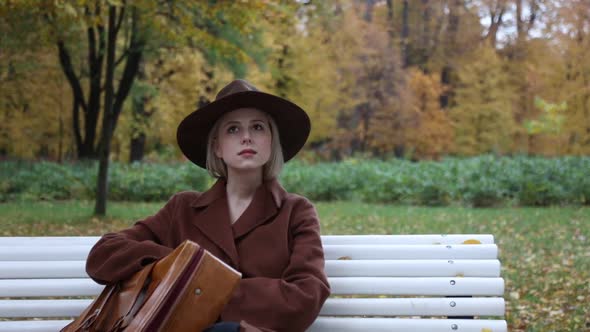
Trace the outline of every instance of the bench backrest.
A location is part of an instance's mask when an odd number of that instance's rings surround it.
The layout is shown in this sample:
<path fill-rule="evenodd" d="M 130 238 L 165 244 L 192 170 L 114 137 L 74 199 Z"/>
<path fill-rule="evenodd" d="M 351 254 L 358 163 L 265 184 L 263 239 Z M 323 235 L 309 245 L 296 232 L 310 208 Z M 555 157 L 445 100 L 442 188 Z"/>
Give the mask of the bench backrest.
<path fill-rule="evenodd" d="M 326 258 L 326 269 L 332 289 L 332 296 L 325 304 L 311 331 L 358 331 L 367 329 L 377 331 L 507 331 L 506 322 L 498 318 L 505 315 L 504 282 L 500 275 L 500 265 L 497 248 L 492 235 L 399 235 L 351 236 L 322 236 Z M 0 331 L 57 331 L 69 321 L 62 318 L 77 316 L 103 288 L 87 277 L 84 269 L 86 256 L 98 237 L 0 237 L 0 321 Z M 481 319 L 464 319 L 476 316 Z M 419 317 L 432 319 L 411 319 Z"/>

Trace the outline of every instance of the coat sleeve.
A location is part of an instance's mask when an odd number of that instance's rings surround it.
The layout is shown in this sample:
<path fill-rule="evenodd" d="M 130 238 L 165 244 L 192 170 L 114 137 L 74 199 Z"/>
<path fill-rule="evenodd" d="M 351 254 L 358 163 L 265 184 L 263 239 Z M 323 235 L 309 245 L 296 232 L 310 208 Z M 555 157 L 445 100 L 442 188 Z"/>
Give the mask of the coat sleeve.
<path fill-rule="evenodd" d="M 242 317 L 248 317 L 246 322 L 242 322 L 242 331 L 258 331 L 254 326 L 264 331 L 304 331 L 312 324 L 330 293 L 330 288 L 324 270 L 324 255 L 321 242 L 319 222 L 315 208 L 308 200 L 302 199 L 294 209 L 290 228 L 292 236 L 292 250 L 289 263 L 280 279 L 260 277 L 254 277 L 242 279 L 227 307 L 230 312 L 238 313 Z"/>
<path fill-rule="evenodd" d="M 173 196 L 167 204 L 156 214 L 138 222 L 133 226 L 122 231 L 103 235 L 91 250 L 86 262 L 86 270 L 89 276 L 98 283 L 103 284 L 113 283 L 118 281 L 127 279 L 146 265 L 169 254 L 173 249 L 163 244 L 167 234 L 178 196 Z"/>

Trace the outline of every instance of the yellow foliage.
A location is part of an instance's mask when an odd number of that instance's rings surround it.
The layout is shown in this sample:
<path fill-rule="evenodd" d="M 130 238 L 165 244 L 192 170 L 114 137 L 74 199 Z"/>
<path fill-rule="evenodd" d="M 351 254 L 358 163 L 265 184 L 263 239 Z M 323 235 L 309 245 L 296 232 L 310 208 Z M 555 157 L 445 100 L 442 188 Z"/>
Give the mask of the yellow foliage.
<path fill-rule="evenodd" d="M 496 54 L 495 50 L 487 46 L 480 46 L 464 63 L 458 72 L 460 82 L 456 92 L 456 106 L 452 108 L 450 114 L 455 130 L 455 137 L 454 152 L 461 155 L 474 155 L 486 153 L 504 153 L 509 151 L 511 146 L 511 138 L 516 130 L 516 126 L 513 115 L 514 95 L 513 88 L 509 83 L 508 76 L 504 69 L 503 60 Z"/>
<path fill-rule="evenodd" d="M 407 143 L 409 147 L 413 149 L 413 157 L 420 159 L 437 159 L 449 152 L 452 142 L 453 135 L 451 123 L 447 113 L 440 108 L 440 99 L 443 89 L 437 75 L 426 75 L 422 71 L 415 69 L 410 69 L 409 85 L 412 93 L 411 106 L 411 112 L 413 119 L 409 122 L 412 126 L 406 130 Z"/>
<path fill-rule="evenodd" d="M 513 141 L 513 150 L 517 152 L 525 151 L 533 154 L 552 155 L 556 154 L 555 148 L 566 143 L 553 144 L 556 140 L 560 142 L 562 134 L 558 135 L 550 134 L 531 135 L 525 126 L 529 121 L 537 119 L 544 114 L 542 110 L 535 106 L 535 99 L 539 97 L 549 101 L 562 102 L 562 98 L 564 63 L 559 51 L 553 48 L 547 40 L 538 39 L 527 41 L 521 41 L 516 52 L 526 54 L 526 58 L 510 61 L 506 67 L 511 77 L 511 84 L 515 85 L 515 91 L 518 95 L 519 100 L 515 115 L 518 126 Z"/>
<path fill-rule="evenodd" d="M 344 155 L 357 152 L 370 152 L 389 153 L 404 143 L 403 132 L 401 125 L 404 117 L 405 105 L 407 99 L 403 90 L 403 76 L 400 61 L 399 51 L 392 43 L 382 21 L 368 21 L 364 19 L 364 6 L 358 3 L 352 4 L 341 5 L 343 11 L 338 21 L 337 32 L 329 39 L 334 50 L 337 72 L 340 74 L 336 83 L 340 90 L 339 115 L 340 136 L 334 138 L 333 147 L 339 150 Z"/>
<path fill-rule="evenodd" d="M 127 102 L 125 111 L 121 115 L 120 124 L 116 131 L 113 143 L 115 158 L 126 161 L 129 154 L 129 147 L 133 126 L 142 125 L 148 139 L 148 148 L 154 144 L 173 147 L 179 157 L 181 152 L 176 148 L 176 129 L 181 120 L 190 113 L 196 110 L 199 97 L 205 97 L 210 101 L 214 100 L 216 93 L 221 87 L 232 79 L 231 74 L 225 69 L 218 67 L 211 67 L 203 58 L 202 54 L 190 48 L 181 48 L 162 53 L 158 61 L 150 61 L 146 66 L 146 77 L 144 83 L 149 84 L 157 91 L 156 95 L 148 101 L 145 106 L 150 114 L 149 119 L 143 124 L 134 123 L 130 102 Z M 205 69 L 212 72 L 213 80 L 209 79 L 205 73 Z M 213 88 L 207 91 L 207 86 Z"/>
<path fill-rule="evenodd" d="M 475 45 L 485 29 L 474 9 L 485 4 L 474 4 L 471 10 L 430 2 L 426 5 L 410 3 L 408 45 L 410 63 L 417 63 L 423 71 L 400 65 L 401 3 L 395 1 L 392 22 L 385 2 L 375 3 L 371 20 L 366 19 L 367 3 L 362 1 L 335 1 L 325 4 L 276 3 L 264 1 L 204 3 L 184 0 L 173 3 L 176 17 L 174 23 L 158 12 L 164 7 L 150 0 L 138 0 L 132 4 L 144 18 L 141 27 L 150 37 L 142 64 L 145 74 L 135 85 L 155 90 L 145 105 L 148 115 L 141 119 L 133 118 L 130 100 L 126 102 L 115 132 L 112 150 L 116 159 L 127 160 L 131 136 L 139 130 L 147 134 L 146 152 L 163 146 L 179 157 L 175 136 L 177 124 L 203 100 L 212 100 L 220 88 L 235 77 L 226 66 L 248 67 L 246 77 L 262 90 L 278 94 L 302 106 L 313 121 L 309 145 L 345 155 L 356 152 L 405 155 L 418 159 L 437 159 L 446 154 L 473 155 L 492 152 L 501 153 L 527 152 L 545 155 L 590 155 L 590 37 L 586 15 L 590 7 L 586 1 L 547 3 L 548 10 L 556 15 L 546 18 L 548 26 L 560 26 L 541 37 L 510 40 L 496 50 L 485 42 Z M 84 14 L 84 6 L 92 2 L 81 0 L 77 2 L 55 1 L 39 7 L 34 1 L 11 2 L 0 6 L 0 27 L 10 38 L 3 39 L 0 74 L 0 153 L 11 157 L 63 159 L 77 156 L 72 125 L 72 92 L 59 64 L 54 41 L 58 34 L 66 40 L 84 95 L 88 97 L 87 69 L 81 70 L 87 55 L 84 27 L 105 24 L 106 11 L 100 16 Z M 559 116 L 560 131 L 533 130 L 543 123 L 543 111 L 533 104 L 536 96 L 556 105 L 563 102 L 568 106 Z M 441 109 L 439 100 L 442 93 L 449 97 L 449 109 Z M 44 12 L 52 13 L 55 24 L 48 26 L 43 17 Z M 455 34 L 448 30 L 453 17 L 458 20 Z M 449 87 L 440 84 L 443 67 Z M 425 5 L 432 9 L 429 21 L 424 14 Z M 122 35 L 118 41 L 121 50 L 126 40 Z M 196 18 L 206 20 L 207 24 L 194 24 Z M 247 44 L 260 34 L 263 40 Z M 253 45 L 260 46 L 260 53 L 252 52 Z M 216 65 L 206 62 L 210 57 L 216 58 Z M 120 77 L 123 65 L 117 67 L 116 76 Z M 80 124 L 84 136 L 84 119 L 81 115 Z M 538 126 L 527 131 L 526 123 Z M 196 52 L 195 44 L 205 53 Z M 202 28 L 208 24 L 216 29 Z"/>
<path fill-rule="evenodd" d="M 567 143 L 567 151 L 559 151 L 563 153 L 577 155 L 590 155 L 590 61 L 588 61 L 588 55 L 590 52 L 590 33 L 586 32 L 583 37 L 576 40 L 567 40 L 566 45 L 566 50 L 564 55 L 565 69 L 562 95 L 567 103 L 566 117 L 564 127 L 564 137 Z M 590 5 L 586 4 L 586 12 L 590 9 Z M 584 31 L 577 31 L 580 35 Z"/>
<path fill-rule="evenodd" d="M 312 129 L 309 139 L 309 143 L 321 141 L 334 136 L 336 128 L 337 112 L 339 108 L 341 99 L 338 87 L 338 73 L 333 63 L 330 59 L 331 50 L 321 43 L 321 39 L 314 35 L 305 35 L 299 34 L 290 41 L 289 46 L 293 51 L 292 65 L 288 74 L 297 80 L 293 90 L 288 93 L 287 97 L 298 103 L 308 114 L 312 123 Z"/>
<path fill-rule="evenodd" d="M 74 145 L 71 124 L 71 94 L 61 70 L 58 66 L 58 61 L 53 49 L 42 49 L 36 52 L 21 53 L 12 57 L 8 54 L 0 55 L 0 60 L 17 68 L 11 73 L 1 78 L 0 101 L 0 150 L 4 150 L 9 155 L 21 158 L 32 158 L 41 157 L 56 160 L 60 160 L 65 156 L 74 154 Z"/>

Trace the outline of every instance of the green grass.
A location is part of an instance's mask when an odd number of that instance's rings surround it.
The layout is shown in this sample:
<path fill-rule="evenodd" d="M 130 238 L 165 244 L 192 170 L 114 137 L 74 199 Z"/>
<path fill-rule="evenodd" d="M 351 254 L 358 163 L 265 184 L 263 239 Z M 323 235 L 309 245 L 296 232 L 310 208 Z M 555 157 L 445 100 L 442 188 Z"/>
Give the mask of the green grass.
<path fill-rule="evenodd" d="M 411 206 L 395 206 L 349 202 L 316 203 L 320 217 L 323 234 L 377 234 L 488 233 L 494 235 L 499 246 L 502 265 L 502 274 L 506 282 L 507 319 L 510 331 L 582 331 L 590 329 L 590 308 L 587 304 L 590 300 L 590 207 L 517 208 L 475 209 L 459 207 L 432 208 Z M 13 203 L 0 204 L 0 235 L 10 236 L 21 235 L 97 235 L 121 229 L 135 221 L 156 212 L 164 203 L 109 203 L 109 217 L 102 219 L 92 217 L 93 202 L 71 201 L 65 202 Z"/>

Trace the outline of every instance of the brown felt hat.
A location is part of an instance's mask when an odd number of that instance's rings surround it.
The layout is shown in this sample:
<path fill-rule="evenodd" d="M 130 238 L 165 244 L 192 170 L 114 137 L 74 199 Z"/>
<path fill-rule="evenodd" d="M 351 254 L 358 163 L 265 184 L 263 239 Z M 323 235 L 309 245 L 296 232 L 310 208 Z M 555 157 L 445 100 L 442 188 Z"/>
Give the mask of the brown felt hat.
<path fill-rule="evenodd" d="M 177 130 L 177 141 L 181 150 L 187 158 L 200 167 L 206 168 L 207 142 L 208 134 L 218 119 L 227 113 L 240 108 L 254 108 L 271 115 L 278 127 L 283 154 L 285 162 L 293 158 L 305 143 L 309 135 L 311 127 L 310 120 L 304 110 L 295 104 L 283 98 L 262 92 L 246 81 L 240 79 L 233 81 L 219 91 L 214 101 L 193 112 L 181 121 Z"/>

